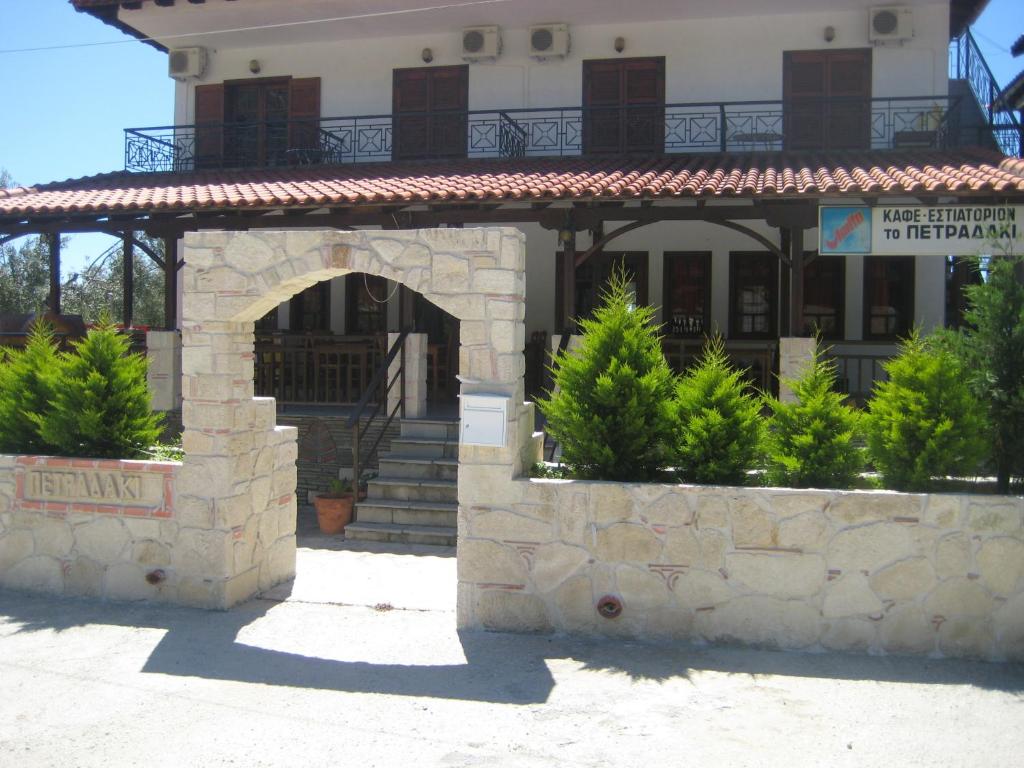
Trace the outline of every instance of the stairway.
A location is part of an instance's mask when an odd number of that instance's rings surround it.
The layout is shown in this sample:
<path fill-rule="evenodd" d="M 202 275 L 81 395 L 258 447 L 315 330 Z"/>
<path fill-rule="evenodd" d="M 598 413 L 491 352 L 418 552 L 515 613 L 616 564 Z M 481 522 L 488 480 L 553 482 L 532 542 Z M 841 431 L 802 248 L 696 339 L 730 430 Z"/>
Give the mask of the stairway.
<path fill-rule="evenodd" d="M 405 419 L 401 421 L 400 436 L 391 441 L 391 452 L 379 457 L 379 476 L 368 483 L 366 498 L 355 505 L 355 520 L 344 528 L 346 539 L 354 540 L 447 546 L 456 546 L 457 522 L 458 422 L 453 420 Z"/>

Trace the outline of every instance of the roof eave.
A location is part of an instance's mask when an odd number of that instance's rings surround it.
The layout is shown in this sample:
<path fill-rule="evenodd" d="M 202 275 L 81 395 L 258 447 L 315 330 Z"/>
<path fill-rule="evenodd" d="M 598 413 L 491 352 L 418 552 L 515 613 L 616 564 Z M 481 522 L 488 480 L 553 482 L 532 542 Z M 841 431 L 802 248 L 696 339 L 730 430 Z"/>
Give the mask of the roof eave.
<path fill-rule="evenodd" d="M 75 8 L 78 12 L 90 15 L 106 24 L 151 46 L 162 52 L 167 52 L 168 48 L 154 39 L 150 38 L 140 31 L 121 20 L 118 15 L 118 4 L 114 3 L 109 5 L 81 7 L 76 4 Z"/>

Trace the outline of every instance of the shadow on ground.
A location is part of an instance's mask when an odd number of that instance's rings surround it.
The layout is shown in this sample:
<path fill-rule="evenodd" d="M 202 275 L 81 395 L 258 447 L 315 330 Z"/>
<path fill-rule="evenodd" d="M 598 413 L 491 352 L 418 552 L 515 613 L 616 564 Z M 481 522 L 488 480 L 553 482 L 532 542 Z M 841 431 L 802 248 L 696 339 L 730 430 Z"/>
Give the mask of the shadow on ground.
<path fill-rule="evenodd" d="M 556 685 L 547 662 L 568 659 L 583 668 L 624 674 L 636 679 L 660 680 L 687 678 L 697 670 L 755 677 L 776 675 L 828 679 L 970 686 L 1024 695 L 1024 665 L 909 658 L 796 653 L 740 648 L 702 648 L 619 640 L 461 631 L 453 636 L 450 614 L 317 606 L 321 613 L 287 613 L 289 606 L 258 599 L 226 613 L 179 608 L 121 604 L 38 596 L 0 590 L 0 616 L 8 620 L 0 626 L 0 637 L 16 633 L 67 630 L 88 625 L 158 628 L 166 631 L 144 665 L 143 672 L 289 687 L 517 704 L 545 703 Z M 328 620 L 342 646 L 349 628 L 362 651 L 381 648 L 396 659 L 430 641 L 441 643 L 448 658 L 458 642 L 465 663 L 429 665 L 340 660 L 254 646 L 238 639 L 241 632 L 263 621 L 276 621 L 274 644 L 295 647 L 290 640 L 318 630 L 317 620 Z"/>

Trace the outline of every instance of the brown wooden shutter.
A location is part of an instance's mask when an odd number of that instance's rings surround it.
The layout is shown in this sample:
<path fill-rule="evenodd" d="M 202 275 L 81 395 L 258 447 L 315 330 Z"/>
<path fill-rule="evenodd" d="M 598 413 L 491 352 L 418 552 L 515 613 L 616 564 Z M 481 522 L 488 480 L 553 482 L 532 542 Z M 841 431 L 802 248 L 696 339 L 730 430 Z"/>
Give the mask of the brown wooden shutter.
<path fill-rule="evenodd" d="M 583 125 L 584 153 L 659 152 L 664 149 L 665 58 L 584 61 L 583 86 L 585 114 Z"/>
<path fill-rule="evenodd" d="M 827 130 L 830 149 L 865 149 L 870 147 L 871 91 L 871 52 L 862 50 L 836 51 L 828 59 L 828 83 L 829 95 L 832 100 L 828 114 Z"/>
<path fill-rule="evenodd" d="M 631 108 L 624 111 L 623 120 L 624 150 L 630 152 L 659 153 L 663 150 L 664 142 L 665 60 L 661 58 L 640 60 L 628 60 L 623 62 L 623 102 Z M 651 108 L 637 108 L 646 104 Z"/>
<path fill-rule="evenodd" d="M 433 68 L 431 82 L 431 109 L 434 113 L 431 129 L 431 153 L 433 157 L 461 158 L 466 156 L 467 142 L 468 74 L 468 66 Z"/>
<path fill-rule="evenodd" d="M 290 150 L 316 150 L 319 146 L 321 107 L 321 80 L 318 76 L 311 78 L 296 78 L 289 81 L 289 137 L 288 141 Z M 301 157 L 303 153 L 291 153 L 291 157 Z"/>
<path fill-rule="evenodd" d="M 784 91 L 785 141 L 787 149 L 863 149 L 870 145 L 871 50 L 856 50 L 784 52 Z"/>
<path fill-rule="evenodd" d="M 398 159 L 411 159 L 431 157 L 465 158 L 467 145 L 468 67 L 463 66 L 396 69 L 393 75 L 393 158 Z"/>
<path fill-rule="evenodd" d="M 225 93 L 223 84 L 196 85 L 195 94 L 195 168 L 217 168 L 222 166 L 224 150 L 223 132 Z"/>

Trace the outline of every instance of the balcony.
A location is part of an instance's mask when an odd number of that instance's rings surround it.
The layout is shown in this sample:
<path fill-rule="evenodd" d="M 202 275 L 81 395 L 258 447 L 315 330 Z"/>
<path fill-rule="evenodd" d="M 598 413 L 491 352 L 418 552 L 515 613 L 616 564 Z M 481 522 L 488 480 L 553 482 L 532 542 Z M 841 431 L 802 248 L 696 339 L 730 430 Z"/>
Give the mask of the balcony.
<path fill-rule="evenodd" d="M 510 158 L 636 153 L 673 154 L 798 150 L 895 149 L 913 147 L 948 148 L 971 145 L 992 145 L 992 136 L 976 128 L 960 129 L 960 98 L 945 95 L 895 98 L 722 102 L 668 104 L 658 107 L 567 107 L 340 117 L 260 123 L 214 123 L 125 129 L 125 170 L 132 172 L 178 172 L 202 169 L 277 167 L 303 165 L 333 165 L 413 159 Z"/>

